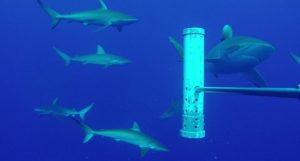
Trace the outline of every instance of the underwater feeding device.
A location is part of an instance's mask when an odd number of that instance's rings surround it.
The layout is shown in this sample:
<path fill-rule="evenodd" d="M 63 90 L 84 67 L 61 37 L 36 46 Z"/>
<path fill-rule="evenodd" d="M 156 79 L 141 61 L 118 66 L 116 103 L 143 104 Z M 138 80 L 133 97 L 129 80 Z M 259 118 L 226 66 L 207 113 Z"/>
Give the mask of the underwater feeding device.
<path fill-rule="evenodd" d="M 184 93 L 183 110 L 183 116 L 182 114 L 183 123 L 181 131 L 181 136 L 188 138 L 205 138 L 204 121 L 204 111 L 203 107 L 204 103 L 204 92 L 197 92 L 198 88 L 204 87 L 204 38 L 205 30 L 202 28 L 188 28 L 183 31 L 184 37 L 184 84 L 183 88 Z"/>
<path fill-rule="evenodd" d="M 204 62 L 204 40 L 205 30 L 202 28 L 187 28 L 183 30 L 184 40 L 184 71 L 183 100 L 183 107 L 181 136 L 185 138 L 205 138 L 204 121 L 204 92 L 215 93 L 226 93 L 248 95 L 263 96 L 276 97 L 291 98 L 295 98 L 300 99 L 300 84 L 295 88 L 262 88 L 240 87 L 204 87 L 204 69 L 205 71 Z"/>

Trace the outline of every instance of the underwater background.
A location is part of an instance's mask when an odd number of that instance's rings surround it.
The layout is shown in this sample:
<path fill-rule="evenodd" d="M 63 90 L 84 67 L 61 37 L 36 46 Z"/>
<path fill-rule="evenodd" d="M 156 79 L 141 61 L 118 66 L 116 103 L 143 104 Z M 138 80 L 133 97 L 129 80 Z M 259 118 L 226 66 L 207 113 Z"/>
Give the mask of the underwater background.
<path fill-rule="evenodd" d="M 225 0 L 184 0 L 150 0 L 105 0 L 107 6 L 111 9 L 127 13 L 138 18 L 139 22 L 125 27 L 122 33 L 111 27 L 100 32 L 93 32 L 98 28 L 94 26 L 87 27 L 79 23 L 61 22 L 55 29 L 51 31 L 51 21 L 35 0 L 31 1 L 22 1 L 0 0 L 1 24 L 1 43 L 0 47 L 1 59 L 0 70 L 1 76 L 0 83 L 1 101 L 0 157 L 0 161 L 28 161 L 32 160 L 53 161 L 71 161 L 94 160 L 117 161 L 121 160 L 182 161 L 299 161 L 300 134 L 300 102 L 296 99 L 288 99 L 220 94 L 205 94 L 205 121 L 206 137 L 202 139 L 186 139 L 180 137 L 181 120 L 180 116 L 169 120 L 162 120 L 158 117 L 171 105 L 173 100 L 180 100 L 182 96 L 183 65 L 180 57 L 168 41 L 168 36 L 173 36 L 182 42 L 182 29 L 189 27 L 205 27 L 205 51 L 207 52 L 220 41 L 223 24 L 231 24 L 235 35 L 244 35 L 256 37 L 271 43 L 276 49 L 274 55 L 257 67 L 270 87 L 296 87 L 300 82 L 300 65 L 290 58 L 289 51 L 300 53 L 299 29 L 300 21 L 300 0 Z M 106 138 L 96 137 L 86 144 L 82 144 L 84 134 L 72 120 L 61 117 L 40 117 L 32 109 L 51 103 L 57 96 L 61 105 L 80 109 L 92 103 L 96 104 L 87 115 L 85 122 L 96 129 L 121 128 L 130 128 L 134 120 L 138 122 L 142 131 L 158 140 L 169 148 L 169 152 L 150 151 L 145 157 L 140 158 L 140 151 L 138 147 Z M 107 51 L 131 59 L 133 63 L 105 68 L 94 65 L 84 65 L 75 62 L 66 68 L 63 61 L 51 48 L 55 46 L 73 55 L 95 52 L 98 43 Z M 99 8 L 98 0 L 43 0 L 46 4 L 63 13 Z M 217 78 L 207 71 L 205 81 L 206 86 L 254 86 L 237 75 L 221 75 Z"/>

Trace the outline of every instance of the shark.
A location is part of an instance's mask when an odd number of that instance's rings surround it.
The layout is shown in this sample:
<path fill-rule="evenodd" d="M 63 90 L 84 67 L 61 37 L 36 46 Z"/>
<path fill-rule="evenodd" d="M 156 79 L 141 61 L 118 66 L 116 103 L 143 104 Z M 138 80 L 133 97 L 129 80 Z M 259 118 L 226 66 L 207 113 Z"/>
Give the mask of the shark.
<path fill-rule="evenodd" d="M 141 150 L 141 156 L 143 157 L 149 150 L 162 151 L 168 151 L 168 149 L 162 144 L 158 141 L 151 137 L 141 132 L 140 128 L 137 122 L 134 122 L 132 128 L 128 129 L 116 129 L 98 130 L 94 130 L 79 120 L 74 118 L 72 118 L 81 128 L 86 134 L 85 139 L 84 137 L 83 143 L 86 143 L 95 135 L 106 137 L 113 139 L 116 141 L 120 141 L 128 143 L 137 146 L 142 149 Z"/>
<path fill-rule="evenodd" d="M 292 52 L 290 54 L 295 61 L 299 64 L 300 64 L 300 56 L 297 55 Z"/>
<path fill-rule="evenodd" d="M 86 107 L 81 110 L 77 111 L 76 109 L 72 108 L 63 107 L 59 105 L 58 104 L 58 98 L 55 98 L 51 105 L 45 106 L 38 108 L 37 108 L 33 110 L 37 112 L 41 115 L 52 115 L 57 116 L 74 117 L 78 116 L 83 120 L 84 120 L 87 113 L 93 106 L 93 103 Z"/>
<path fill-rule="evenodd" d="M 96 53 L 79 56 L 76 56 L 72 57 L 68 55 L 62 51 L 53 46 L 53 48 L 58 55 L 65 61 L 65 65 L 67 66 L 69 65 L 71 61 L 75 61 L 80 62 L 84 64 L 92 64 L 103 65 L 104 67 L 108 67 L 114 65 L 119 65 L 124 64 L 131 63 L 131 60 L 115 55 L 107 53 L 104 50 L 100 45 L 97 45 L 97 49 Z"/>
<path fill-rule="evenodd" d="M 100 7 L 97 9 L 71 13 L 65 14 L 61 14 L 56 11 L 53 9 L 45 5 L 41 0 L 37 0 L 38 3 L 47 14 L 51 17 L 52 21 L 52 26 L 51 28 L 53 29 L 58 25 L 61 20 L 64 20 L 70 22 L 78 22 L 83 24 L 86 26 L 91 25 L 95 25 L 101 27 L 95 31 L 99 31 L 108 27 L 116 27 L 118 31 L 122 31 L 123 27 L 127 25 L 132 24 L 138 21 L 138 19 L 132 16 L 119 12 L 108 9 L 107 5 L 105 4 L 103 0 L 99 0 Z"/>
<path fill-rule="evenodd" d="M 242 74 L 245 79 L 251 82 L 258 87 L 264 87 L 268 85 L 260 73 L 259 73 L 255 67 L 271 56 L 276 49 L 270 44 L 262 40 L 255 38 L 247 36 L 234 36 L 232 28 L 228 25 L 224 25 L 223 29 L 221 41 L 212 48 L 208 53 L 205 58 L 205 71 L 213 73 L 217 78 L 219 74 L 234 74 L 238 73 Z M 182 45 L 176 41 L 173 37 L 169 37 L 169 40 L 174 47 L 181 56 L 184 57 L 184 50 Z"/>

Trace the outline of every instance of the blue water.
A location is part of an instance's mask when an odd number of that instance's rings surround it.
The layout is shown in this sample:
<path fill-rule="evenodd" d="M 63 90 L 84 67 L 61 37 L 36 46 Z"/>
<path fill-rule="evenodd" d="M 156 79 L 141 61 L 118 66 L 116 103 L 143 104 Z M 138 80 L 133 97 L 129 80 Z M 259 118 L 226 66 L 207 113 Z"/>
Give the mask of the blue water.
<path fill-rule="evenodd" d="M 290 50 L 300 54 L 299 28 L 300 22 L 300 1 L 296 0 L 231 0 L 221 1 L 211 0 L 207 1 L 193 0 L 178 1 L 170 0 L 152 0 L 148 1 L 136 0 L 107 0 L 107 7 L 127 13 L 141 19 L 138 23 L 125 27 L 123 33 L 111 28 L 97 33 L 93 32 L 97 28 L 92 26 L 88 27 L 78 23 L 61 22 L 54 31 L 50 29 L 51 20 L 35 1 L 22 1 L 0 0 L 1 24 L 1 43 L 0 48 L 1 58 L 0 71 L 1 75 L 0 84 L 1 99 L 0 160 L 5 161 L 90 161 L 100 160 L 111 161 L 138 160 L 163 161 L 299 161 L 300 131 L 300 100 L 218 94 L 207 94 L 205 101 L 205 118 L 207 138 L 200 140 L 189 140 L 180 137 L 181 118 L 163 121 L 158 116 L 171 104 L 174 99 L 182 97 L 182 64 L 178 55 L 166 38 L 172 35 L 181 41 L 183 28 L 198 26 L 206 29 L 206 52 L 219 41 L 223 25 L 228 23 L 232 26 L 235 35 L 247 35 L 262 39 L 272 44 L 276 49 L 274 55 L 257 67 L 271 87 L 295 87 L 300 81 L 300 65 L 295 63 L 288 54 Z M 138 147 L 106 138 L 96 137 L 86 144 L 81 144 L 84 134 L 71 120 L 59 117 L 49 117 L 41 118 L 32 110 L 41 105 L 49 104 L 57 96 L 61 105 L 74 107 L 80 109 L 94 102 L 95 106 L 88 114 L 85 122 L 96 129 L 119 128 L 130 128 L 133 121 L 137 121 L 143 132 L 159 140 L 169 148 L 170 152 L 159 152 L 151 151 L 142 159 Z M 94 65 L 84 65 L 73 62 L 68 68 L 51 48 L 55 46 L 73 55 L 96 52 L 96 44 L 101 44 L 106 51 L 131 59 L 133 63 L 127 65 L 104 68 Z M 98 0 L 43 0 L 46 4 L 63 13 L 98 8 Z M 206 85 L 243 86 L 253 85 L 236 75 L 221 75 L 218 79 L 206 72 Z"/>

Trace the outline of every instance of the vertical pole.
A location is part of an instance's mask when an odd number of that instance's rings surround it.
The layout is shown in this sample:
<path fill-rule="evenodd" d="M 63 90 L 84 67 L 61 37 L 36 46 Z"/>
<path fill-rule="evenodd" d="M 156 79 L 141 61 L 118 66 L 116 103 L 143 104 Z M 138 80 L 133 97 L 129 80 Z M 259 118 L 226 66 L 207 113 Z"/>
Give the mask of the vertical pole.
<path fill-rule="evenodd" d="M 183 30 L 184 38 L 184 86 L 183 93 L 184 91 L 183 116 L 183 123 L 181 131 L 181 136 L 187 138 L 205 138 L 204 121 L 204 112 L 203 108 L 204 100 L 204 93 L 202 92 L 198 93 L 196 89 L 204 87 L 204 38 L 205 30 L 202 28 L 187 28 Z"/>

